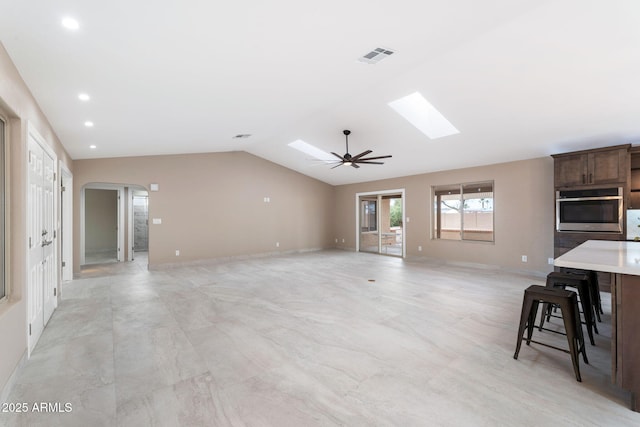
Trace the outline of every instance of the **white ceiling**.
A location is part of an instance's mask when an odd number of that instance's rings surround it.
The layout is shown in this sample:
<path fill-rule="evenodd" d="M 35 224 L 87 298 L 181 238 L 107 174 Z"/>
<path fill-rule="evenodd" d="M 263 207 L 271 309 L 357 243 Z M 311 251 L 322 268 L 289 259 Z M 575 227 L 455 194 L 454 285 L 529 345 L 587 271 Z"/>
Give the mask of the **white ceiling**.
<path fill-rule="evenodd" d="M 83 0 L 10 0 L 0 5 L 0 38 L 72 159 L 243 150 L 334 185 L 544 156 L 560 152 L 638 141 L 640 134 L 640 4 L 638 0 L 413 0 L 325 0 L 313 3 L 296 0 L 242 0 L 227 2 L 204 0 L 113 0 L 100 2 Z M 456 135 L 430 141 L 386 104 L 418 90 L 461 131 Z M 298 138 L 329 152 L 344 153 L 343 129 L 351 129 L 350 153 L 373 149 L 373 155 L 393 154 L 382 166 L 341 167 L 334 169 L 286 146 Z M 397 53 L 374 66 L 358 62 L 357 58 L 377 47 L 393 48 Z M 68 14 L 82 25 L 76 33 L 62 28 L 59 21 Z M 92 100 L 85 104 L 76 99 L 79 92 L 90 93 Z M 245 141 L 231 138 L 240 132 L 254 135 Z M 96 123 L 93 129 L 83 127 L 86 119 Z"/>

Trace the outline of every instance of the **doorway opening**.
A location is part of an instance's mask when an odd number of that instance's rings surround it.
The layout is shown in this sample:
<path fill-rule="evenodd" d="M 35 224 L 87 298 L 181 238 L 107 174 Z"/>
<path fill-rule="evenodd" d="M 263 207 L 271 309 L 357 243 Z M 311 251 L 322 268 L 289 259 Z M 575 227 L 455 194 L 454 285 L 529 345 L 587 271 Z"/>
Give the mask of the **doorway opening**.
<path fill-rule="evenodd" d="M 137 262 L 141 262 L 148 267 L 148 217 L 149 199 L 147 190 L 143 187 L 138 185 L 109 184 L 101 183 L 91 183 L 84 186 L 81 195 L 81 239 L 81 267 L 91 266 L 114 263 L 124 261 L 134 261 L 134 253 Z"/>
<path fill-rule="evenodd" d="M 119 211 L 120 197 L 119 190 L 98 188 L 85 188 L 84 194 L 85 208 L 85 253 L 84 264 L 102 264 L 120 261 L 119 254 L 120 250 L 119 239 Z"/>
<path fill-rule="evenodd" d="M 357 236 L 356 241 L 357 251 L 382 254 L 400 257 L 405 257 L 404 189 L 396 190 L 365 193 L 356 193 L 356 216 Z"/>

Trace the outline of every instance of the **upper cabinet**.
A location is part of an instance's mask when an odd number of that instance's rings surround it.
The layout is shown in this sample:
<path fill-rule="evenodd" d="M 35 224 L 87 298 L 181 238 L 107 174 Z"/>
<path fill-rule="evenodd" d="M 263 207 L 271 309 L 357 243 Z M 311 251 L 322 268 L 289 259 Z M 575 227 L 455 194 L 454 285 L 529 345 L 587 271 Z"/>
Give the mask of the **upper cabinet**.
<path fill-rule="evenodd" d="M 613 147 L 554 155 L 554 166 L 555 170 L 554 177 L 555 187 L 571 187 L 604 184 L 626 184 L 630 167 L 629 160 L 629 151 L 630 145 L 622 145 Z"/>

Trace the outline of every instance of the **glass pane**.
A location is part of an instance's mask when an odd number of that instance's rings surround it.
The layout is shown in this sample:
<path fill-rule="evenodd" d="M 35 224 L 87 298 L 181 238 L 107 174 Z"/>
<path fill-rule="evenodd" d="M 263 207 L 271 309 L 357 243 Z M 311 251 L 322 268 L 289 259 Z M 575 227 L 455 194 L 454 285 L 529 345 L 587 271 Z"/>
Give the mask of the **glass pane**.
<path fill-rule="evenodd" d="M 377 215 L 377 198 L 372 199 L 360 199 L 360 251 L 378 253 L 379 251 L 379 237 L 377 229 L 377 224 L 378 220 Z"/>
<path fill-rule="evenodd" d="M 396 256 L 402 256 L 403 223 L 402 200 L 401 196 L 384 196 L 380 209 L 381 221 L 381 253 Z"/>
<path fill-rule="evenodd" d="M 458 194 L 440 196 L 439 210 L 440 222 L 440 239 L 461 240 L 461 201 Z"/>
<path fill-rule="evenodd" d="M 463 186 L 463 198 L 464 202 L 463 207 L 464 214 L 463 219 L 463 231 L 462 236 L 464 240 L 487 241 L 494 241 L 494 206 L 493 183 L 488 183 L 468 184 Z"/>

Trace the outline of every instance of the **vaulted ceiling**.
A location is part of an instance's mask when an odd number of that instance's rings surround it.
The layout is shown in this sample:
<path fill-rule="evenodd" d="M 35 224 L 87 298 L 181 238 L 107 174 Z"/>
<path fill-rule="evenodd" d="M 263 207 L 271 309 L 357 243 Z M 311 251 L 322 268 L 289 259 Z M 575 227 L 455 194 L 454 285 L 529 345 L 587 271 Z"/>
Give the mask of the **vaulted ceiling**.
<path fill-rule="evenodd" d="M 484 0 L 423 0 L 419 1 L 329 0 L 314 3 L 290 0 L 220 2 L 207 0 L 113 0 L 102 2 L 79 0 L 11 0 L 0 9 L 0 39 L 73 159 L 243 150 L 331 184 L 342 184 L 544 156 L 554 153 L 638 141 L 640 129 L 640 2 L 633 0 Z M 417 91 L 436 107 L 461 133 L 431 140 L 396 113 L 387 103 Z M 335 169 L 287 146 L 299 138 L 327 152 L 345 153 L 342 129 L 351 129 L 350 153 L 373 149 L 373 155 L 393 154 L 383 165 L 364 165 L 359 169 L 343 166 Z M 376 65 L 359 62 L 358 58 L 379 46 L 396 52 Z M 61 19 L 70 15 L 80 23 L 75 32 L 62 27 Z M 78 93 L 90 94 L 90 101 L 79 101 Z M 239 134 L 252 134 L 246 139 L 232 138 Z"/>

